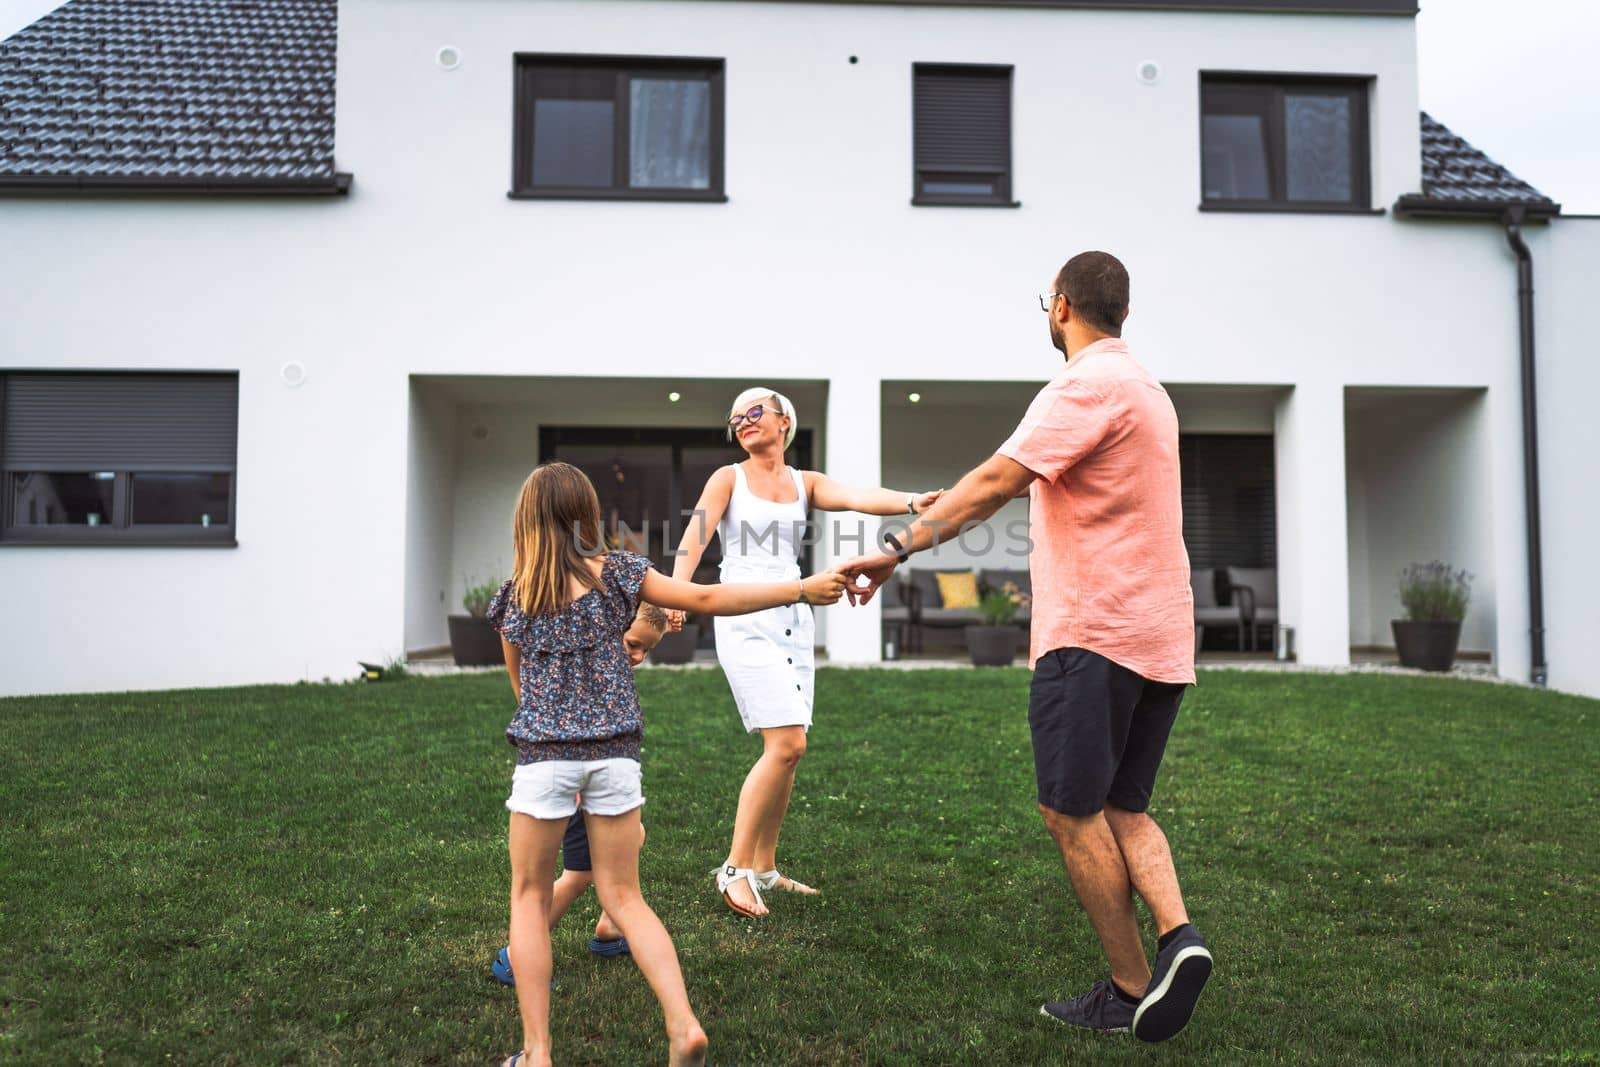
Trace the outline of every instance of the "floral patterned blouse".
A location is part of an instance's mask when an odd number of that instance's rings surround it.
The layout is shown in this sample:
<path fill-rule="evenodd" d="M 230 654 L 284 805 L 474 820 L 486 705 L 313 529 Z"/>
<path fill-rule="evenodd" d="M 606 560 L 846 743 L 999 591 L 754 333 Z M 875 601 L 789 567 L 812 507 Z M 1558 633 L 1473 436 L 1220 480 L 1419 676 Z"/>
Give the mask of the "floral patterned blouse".
<path fill-rule="evenodd" d="M 552 760 L 590 760 L 620 757 L 639 759 L 642 718 L 631 666 L 621 637 L 633 621 L 650 561 L 633 553 L 616 551 L 606 557 L 600 575 L 601 588 L 589 591 L 559 611 L 535 616 L 525 615 L 517 605 L 512 581 L 505 582 L 486 610 L 486 619 L 521 653 L 518 710 L 506 731 L 507 740 L 518 748 L 518 764 Z"/>

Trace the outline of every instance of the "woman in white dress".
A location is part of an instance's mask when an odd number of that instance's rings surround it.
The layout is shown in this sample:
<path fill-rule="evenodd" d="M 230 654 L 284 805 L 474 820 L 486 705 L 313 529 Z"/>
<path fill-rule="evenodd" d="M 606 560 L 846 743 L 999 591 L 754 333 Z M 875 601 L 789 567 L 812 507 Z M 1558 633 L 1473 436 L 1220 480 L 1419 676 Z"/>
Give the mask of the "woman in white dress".
<path fill-rule="evenodd" d="M 817 891 L 778 872 L 775 850 L 812 719 L 814 663 L 814 621 L 809 605 L 799 604 L 715 621 L 717 653 L 747 732 L 761 732 L 764 752 L 747 775 L 740 794 L 730 851 L 717 876 L 718 889 L 731 909 L 751 917 L 767 914 L 762 891 L 782 890 L 813 894 Z M 714 529 L 722 541 L 721 581 L 731 584 L 799 578 L 799 551 L 810 508 L 885 516 L 924 512 L 943 492 L 914 493 L 842 486 L 819 472 L 788 468 L 783 455 L 795 437 L 797 418 L 792 402 L 769 388 L 757 387 L 742 391 L 729 410 L 728 433 L 749 455 L 744 461 L 717 470 L 709 479 L 679 547 L 672 577 L 688 579 L 697 568 Z"/>

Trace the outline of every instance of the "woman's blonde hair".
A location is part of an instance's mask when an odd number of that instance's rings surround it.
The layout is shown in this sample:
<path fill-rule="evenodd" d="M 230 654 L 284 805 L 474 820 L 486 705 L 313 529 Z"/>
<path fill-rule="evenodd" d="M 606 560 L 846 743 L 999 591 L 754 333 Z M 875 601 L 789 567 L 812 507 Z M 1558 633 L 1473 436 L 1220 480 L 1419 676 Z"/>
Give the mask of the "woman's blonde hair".
<path fill-rule="evenodd" d="M 785 435 L 784 444 L 785 449 L 791 446 L 798 428 L 798 415 L 792 403 L 786 396 L 772 389 L 758 386 L 746 389 L 735 398 L 729 410 L 729 416 L 745 411 L 757 401 L 770 397 L 774 402 L 778 413 L 791 419 Z M 730 425 L 727 430 L 728 439 L 733 441 L 733 431 Z"/>
<path fill-rule="evenodd" d="M 513 516 L 513 591 L 516 603 L 525 615 L 539 615 L 558 611 L 570 602 L 569 590 L 574 579 L 593 590 L 601 586 L 585 558 L 605 553 L 598 498 L 592 483 L 582 471 L 564 462 L 549 462 L 536 467 L 523 483 Z"/>

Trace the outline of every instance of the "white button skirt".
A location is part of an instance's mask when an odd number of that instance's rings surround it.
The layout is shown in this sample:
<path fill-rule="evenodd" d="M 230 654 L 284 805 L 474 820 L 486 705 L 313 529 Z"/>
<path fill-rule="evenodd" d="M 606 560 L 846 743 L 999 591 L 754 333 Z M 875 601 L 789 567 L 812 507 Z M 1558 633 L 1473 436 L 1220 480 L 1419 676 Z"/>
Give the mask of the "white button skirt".
<path fill-rule="evenodd" d="M 737 616 L 714 618 L 717 657 L 728 681 L 747 732 L 776 727 L 799 725 L 809 730 L 812 720 L 814 677 L 814 619 L 810 605 L 798 604 Z"/>

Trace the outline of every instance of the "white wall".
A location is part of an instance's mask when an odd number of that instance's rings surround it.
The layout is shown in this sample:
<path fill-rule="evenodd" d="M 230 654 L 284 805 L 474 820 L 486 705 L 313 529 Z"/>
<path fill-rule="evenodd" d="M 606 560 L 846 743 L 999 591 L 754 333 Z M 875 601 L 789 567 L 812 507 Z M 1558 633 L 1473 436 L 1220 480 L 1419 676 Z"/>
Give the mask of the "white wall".
<path fill-rule="evenodd" d="M 1043 381 L 1059 363 L 1033 299 L 1066 256 L 1092 246 L 1114 250 L 1133 271 L 1133 350 L 1165 382 L 1291 386 L 1296 397 L 1336 398 L 1347 384 L 1488 388 L 1498 569 L 1506 602 L 1518 546 L 1500 536 L 1521 489 L 1498 444 L 1515 412 L 1515 315 L 1504 313 L 1509 271 L 1494 228 L 1406 223 L 1388 217 L 1198 213 L 1198 72 L 1204 68 L 1374 73 L 1374 203 L 1420 188 L 1413 22 L 1396 18 L 720 2 L 343 0 L 340 27 L 338 165 L 356 176 L 350 197 L 325 201 L 1 200 L 0 367 L 215 368 L 240 370 L 239 549 L 0 549 L 4 693 L 322 677 L 437 635 L 438 517 L 419 525 L 412 495 L 437 489 L 442 467 L 407 472 L 431 429 L 412 435 L 410 375 L 595 376 L 660 379 L 783 377 L 831 383 L 825 406 L 840 407 L 840 389 L 878 390 L 881 379 Z M 509 201 L 512 51 L 721 56 L 727 60 L 727 204 Z M 915 61 L 1014 63 L 1017 210 L 911 207 L 910 64 Z M 1307 596 L 1346 588 L 1342 476 L 1307 459 L 1295 528 L 1310 558 L 1340 566 Z M 448 588 L 486 551 L 498 494 L 452 504 Z M 1313 406 L 1304 455 L 1343 454 L 1337 401 Z M 103 600 L 106 587 L 120 590 L 91 624 L 72 612 L 39 626 L 41 605 Z M 856 445 L 846 427 L 819 427 L 831 469 Z M 1340 613 L 1337 640 L 1301 642 L 1303 657 L 1339 659 L 1348 627 Z M 109 630 L 131 636 L 103 657 L 67 654 Z M 306 364 L 307 385 L 290 391 L 275 376 L 289 357 Z M 1146 88 L 1133 73 L 1144 58 L 1163 64 L 1161 83 Z M 461 49 L 462 67 L 446 72 L 432 58 L 443 43 Z M 1106 121 L 1062 122 L 1063 104 Z M 1321 505 L 1329 491 L 1339 496 L 1337 523 Z"/>
<path fill-rule="evenodd" d="M 408 650 L 436 647 L 449 643 L 446 615 L 459 610 L 460 594 L 453 577 L 452 552 L 456 499 L 453 487 L 458 481 L 457 460 L 457 414 L 455 406 L 437 392 L 427 390 L 412 382 L 410 393 L 406 510 L 405 629 L 403 647 Z"/>
<path fill-rule="evenodd" d="M 1348 526 L 1351 548 L 1349 641 L 1354 646 L 1393 647 L 1390 620 L 1403 617 L 1398 595 L 1398 575 L 1407 564 L 1440 560 L 1473 574 L 1472 597 L 1460 636 L 1462 651 L 1494 652 L 1496 643 L 1496 579 L 1491 531 L 1491 487 L 1484 474 L 1490 456 L 1483 392 L 1420 393 L 1408 390 L 1351 390 L 1346 396 L 1346 468 L 1349 507 Z"/>
<path fill-rule="evenodd" d="M 1546 634 L 1550 686 L 1600 696 L 1600 566 L 1595 557 L 1600 531 L 1600 496 L 1595 489 L 1600 462 L 1600 423 L 1593 408 L 1600 393 L 1600 324 L 1593 313 L 1594 286 L 1600 259 L 1600 218 L 1558 220 L 1533 248 L 1537 306 L 1537 352 Z"/>

